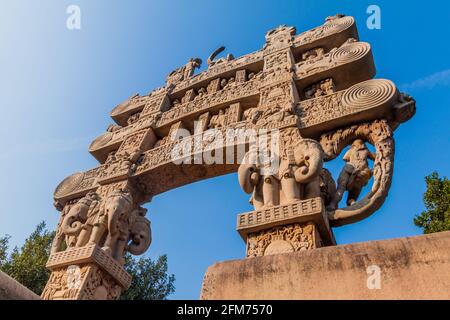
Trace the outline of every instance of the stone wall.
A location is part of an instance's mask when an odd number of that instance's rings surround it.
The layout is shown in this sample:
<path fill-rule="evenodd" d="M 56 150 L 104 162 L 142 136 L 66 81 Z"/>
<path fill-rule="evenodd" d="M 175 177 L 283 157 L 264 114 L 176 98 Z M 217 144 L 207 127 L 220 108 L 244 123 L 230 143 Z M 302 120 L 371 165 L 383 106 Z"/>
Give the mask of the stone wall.
<path fill-rule="evenodd" d="M 41 298 L 33 292 L 15 280 L 4 273 L 0 271 L 0 300 L 40 300 Z"/>
<path fill-rule="evenodd" d="M 321 248 L 313 250 L 223 262 L 210 266 L 205 276 L 202 291 L 202 299 L 450 299 L 450 231 L 435 234 L 360 243 Z M 380 289 L 368 289 L 368 267 L 373 265 L 380 266 Z"/>

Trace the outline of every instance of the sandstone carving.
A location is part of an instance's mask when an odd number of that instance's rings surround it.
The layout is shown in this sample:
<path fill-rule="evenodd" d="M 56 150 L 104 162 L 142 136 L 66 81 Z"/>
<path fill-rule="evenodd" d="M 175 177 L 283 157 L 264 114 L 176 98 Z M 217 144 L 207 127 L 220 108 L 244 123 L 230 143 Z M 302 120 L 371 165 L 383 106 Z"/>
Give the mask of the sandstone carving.
<path fill-rule="evenodd" d="M 202 62 L 202 60 L 198 58 L 190 58 L 187 63 L 183 66 L 173 71 L 167 76 L 166 83 L 168 86 L 175 85 L 181 81 L 189 79 L 194 73 L 195 69 L 200 67 Z"/>
<path fill-rule="evenodd" d="M 227 54 L 227 56 L 219 59 L 215 60 L 216 56 L 218 55 L 226 49 L 224 48 L 226 47 L 222 46 L 217 49 L 209 56 L 207 61 L 208 65 L 208 67 L 212 67 L 218 64 L 230 61 L 234 59 L 234 56 L 231 54 Z"/>
<path fill-rule="evenodd" d="M 226 47 L 217 48 L 207 59 L 208 68 L 194 75 L 194 71 L 201 66 L 201 59 L 193 58 L 169 74 L 164 87 L 158 88 L 145 95 L 135 94 L 112 110 L 111 116 L 115 123 L 91 143 L 88 151 L 100 162 L 96 168 L 69 176 L 58 185 L 54 193 L 54 205 L 61 214 L 47 267 L 53 272 L 41 297 L 45 299 L 117 299 L 130 284 L 130 275 L 123 269 L 124 253 L 142 254 L 152 245 L 151 224 L 142 206 L 160 193 L 197 181 L 235 172 L 242 190 L 250 195 L 255 210 L 237 215 L 237 229 L 246 244 L 246 256 L 252 257 L 313 249 L 336 244 L 331 228 L 359 221 L 377 211 L 386 199 L 392 181 L 394 161 L 394 131 L 415 114 L 415 99 L 400 92 L 391 80 L 375 79 L 375 67 L 370 44 L 359 41 L 354 18 L 342 15 L 326 18 L 324 25 L 296 35 L 295 27 L 283 25 L 268 31 L 261 50 L 239 57 L 228 56 L 217 58 Z M 334 176 L 327 168 L 328 162 L 334 160 L 344 165 L 340 175 Z M 226 156 L 232 149 L 231 162 L 216 160 Z M 341 200 L 346 196 L 346 205 L 340 206 Z"/>

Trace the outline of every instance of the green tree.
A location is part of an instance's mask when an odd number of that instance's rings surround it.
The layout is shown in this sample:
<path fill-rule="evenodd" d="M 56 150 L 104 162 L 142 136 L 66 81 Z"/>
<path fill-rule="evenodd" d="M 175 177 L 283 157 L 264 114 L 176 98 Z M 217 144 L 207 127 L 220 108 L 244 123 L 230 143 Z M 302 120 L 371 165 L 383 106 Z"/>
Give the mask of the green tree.
<path fill-rule="evenodd" d="M 45 267 L 46 261 L 48 260 L 51 243 L 55 232 L 49 232 L 46 228 L 45 222 L 41 222 L 36 229 L 26 240 L 24 244 L 21 248 L 15 247 L 10 256 L 1 267 L 3 271 L 31 290 L 38 294 L 41 293 L 46 283 L 49 276 L 49 272 Z"/>
<path fill-rule="evenodd" d="M 414 224 L 419 227 L 421 227 L 425 234 L 450 230 L 450 180 L 446 177 L 440 178 L 437 172 L 434 172 L 425 178 L 427 189 L 423 197 L 426 210 L 414 218 Z"/>
<path fill-rule="evenodd" d="M 153 261 L 149 258 L 144 258 L 144 257 L 137 259 L 132 258 L 128 253 L 125 257 L 126 261 L 125 268 L 133 277 L 131 286 L 120 298 L 124 300 L 165 300 L 168 296 L 174 292 L 175 275 L 168 275 L 168 269 L 167 256 L 165 255 L 160 256 L 156 261 Z"/>
<path fill-rule="evenodd" d="M 42 293 L 50 273 L 45 266 L 49 256 L 51 245 L 55 232 L 49 232 L 46 228 L 45 222 L 41 222 L 36 229 L 26 240 L 24 244 L 21 248 L 14 248 L 9 256 L 7 254 L 9 246 L 9 235 L 0 238 L 0 270 L 8 274 L 22 284 L 39 295 Z M 125 269 L 130 273 L 133 278 L 131 286 L 122 296 L 121 299 L 136 300 L 161 300 L 165 299 L 174 292 L 174 286 L 175 276 L 167 274 L 168 268 L 167 259 L 166 255 L 160 256 L 156 261 L 146 258 L 135 259 L 127 254 L 126 257 Z"/>
<path fill-rule="evenodd" d="M 1 270 L 3 265 L 7 262 L 7 253 L 9 241 L 10 236 L 9 235 L 3 236 L 5 237 L 0 238 L 0 270 Z"/>

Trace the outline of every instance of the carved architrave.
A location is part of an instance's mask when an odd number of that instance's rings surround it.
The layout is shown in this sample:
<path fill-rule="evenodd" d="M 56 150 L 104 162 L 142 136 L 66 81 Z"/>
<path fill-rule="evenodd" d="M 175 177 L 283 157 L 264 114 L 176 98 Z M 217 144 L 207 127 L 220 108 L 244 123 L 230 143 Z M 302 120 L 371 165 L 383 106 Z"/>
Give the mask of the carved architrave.
<path fill-rule="evenodd" d="M 104 184 L 128 178 L 135 168 L 135 163 L 143 151 L 152 147 L 156 141 L 156 137 L 152 129 L 148 128 L 129 135 L 122 143 L 117 152 L 111 154 L 105 163 L 100 168 L 97 178 L 98 178 L 97 183 Z"/>

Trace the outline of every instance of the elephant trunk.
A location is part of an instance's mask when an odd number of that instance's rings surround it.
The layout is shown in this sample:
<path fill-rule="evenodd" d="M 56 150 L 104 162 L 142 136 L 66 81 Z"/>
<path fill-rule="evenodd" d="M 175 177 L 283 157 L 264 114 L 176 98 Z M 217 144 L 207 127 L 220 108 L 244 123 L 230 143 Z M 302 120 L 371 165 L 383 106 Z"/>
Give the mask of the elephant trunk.
<path fill-rule="evenodd" d="M 301 139 L 294 148 L 294 157 L 295 163 L 297 167 L 294 173 L 295 178 L 296 182 L 304 184 L 310 182 L 319 176 L 323 166 L 323 153 L 322 148 L 320 144 L 314 140 L 310 139 Z"/>
<path fill-rule="evenodd" d="M 151 224 L 149 220 L 144 217 L 140 216 L 136 218 L 136 220 L 132 228 L 130 237 L 132 242 L 127 246 L 127 251 L 134 255 L 140 255 L 147 251 L 152 241 L 151 228 Z"/>
<path fill-rule="evenodd" d="M 248 164 L 244 164 L 244 163 L 239 166 L 238 171 L 238 177 L 239 183 L 242 189 L 248 194 L 252 192 L 253 192 L 254 187 L 257 183 L 258 177 L 259 175 L 257 171 L 256 165 Z"/>
<path fill-rule="evenodd" d="M 117 233 L 118 229 L 118 220 L 122 210 L 119 209 L 121 209 L 118 203 L 114 203 L 113 205 L 108 206 L 105 208 L 107 217 L 108 217 L 108 227 L 109 233 L 113 235 Z"/>
<path fill-rule="evenodd" d="M 84 201 L 80 200 L 80 202 L 74 205 L 69 211 L 65 217 L 61 225 L 63 233 L 67 235 L 76 235 L 80 231 L 83 224 L 80 220 L 85 220 L 89 209 L 90 201 Z"/>

